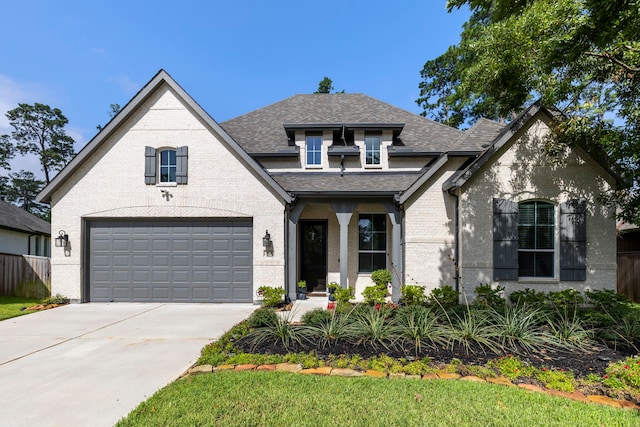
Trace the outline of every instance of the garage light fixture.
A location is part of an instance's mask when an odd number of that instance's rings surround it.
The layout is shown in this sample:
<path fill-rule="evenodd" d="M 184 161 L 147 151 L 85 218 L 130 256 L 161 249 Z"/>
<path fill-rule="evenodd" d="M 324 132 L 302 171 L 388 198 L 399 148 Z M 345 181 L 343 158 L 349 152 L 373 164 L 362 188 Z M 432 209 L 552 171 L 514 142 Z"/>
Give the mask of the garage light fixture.
<path fill-rule="evenodd" d="M 60 230 L 59 232 L 59 236 L 55 238 L 55 246 L 58 247 L 67 247 L 68 243 L 69 237 L 64 230 Z"/>
<path fill-rule="evenodd" d="M 273 243 L 269 233 L 267 229 L 263 238 L 263 244 L 264 250 L 263 254 L 269 256 L 273 256 Z"/>

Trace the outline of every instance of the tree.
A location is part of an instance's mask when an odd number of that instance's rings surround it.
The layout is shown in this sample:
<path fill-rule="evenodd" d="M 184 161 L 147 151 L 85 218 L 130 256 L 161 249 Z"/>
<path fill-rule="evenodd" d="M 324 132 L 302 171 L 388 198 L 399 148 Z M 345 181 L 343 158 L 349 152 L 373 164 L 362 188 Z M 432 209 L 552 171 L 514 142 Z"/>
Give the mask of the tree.
<path fill-rule="evenodd" d="M 463 120 L 473 120 L 478 111 L 492 118 L 510 118 L 535 99 L 541 99 L 544 105 L 560 107 L 566 114 L 553 129 L 547 145 L 552 153 L 561 153 L 564 147 L 576 144 L 608 155 L 617 170 L 629 180 L 628 186 L 607 193 L 604 198 L 612 205 L 618 205 L 621 219 L 640 224 L 640 172 L 638 168 L 640 148 L 640 0 L 448 0 L 449 11 L 467 4 L 473 14 L 463 28 L 460 43 L 438 58 L 425 64 L 419 102 L 425 109 L 425 113 L 447 120 L 446 109 L 461 114 Z M 452 76 L 440 63 L 453 70 Z"/>
<path fill-rule="evenodd" d="M 9 123 L 14 129 L 11 134 L 11 139 L 15 145 L 15 149 L 22 154 L 30 153 L 39 157 L 40 163 L 45 176 L 45 183 L 49 183 L 53 174 L 61 169 L 74 156 L 73 139 L 65 133 L 64 126 L 69 122 L 59 109 L 36 103 L 34 105 L 24 104 L 19 104 L 18 108 L 11 110 L 6 113 Z"/>
<path fill-rule="evenodd" d="M 318 94 L 327 94 L 332 93 L 330 92 L 334 90 L 331 79 L 325 76 L 319 83 L 318 88 L 318 90 L 313 93 Z M 344 88 L 342 91 L 338 92 L 333 91 L 335 92 L 333 93 L 345 93 L 345 92 Z"/>
<path fill-rule="evenodd" d="M 110 104 L 110 109 L 108 113 L 109 121 L 114 117 L 115 117 L 120 110 L 121 110 L 121 106 L 116 103 L 112 103 L 114 104 Z M 97 125 L 96 127 L 98 131 L 102 131 L 103 127 L 102 125 Z"/>
<path fill-rule="evenodd" d="M 0 168 L 4 169 L 9 170 L 10 168 L 9 160 L 14 157 L 14 152 L 12 143 L 7 135 L 0 135 Z"/>
<path fill-rule="evenodd" d="M 11 202 L 23 209 L 46 220 L 49 220 L 49 214 L 50 208 L 46 205 L 35 202 L 37 194 L 41 191 L 44 186 L 44 181 L 36 179 L 32 172 L 21 170 L 20 172 L 8 174 L 9 182 L 5 189 L 7 201 Z"/>
<path fill-rule="evenodd" d="M 327 94 L 334 90 L 331 79 L 325 76 L 319 83 L 318 86 L 318 90 L 313 93 L 320 94 Z"/>
<path fill-rule="evenodd" d="M 460 78 L 461 74 L 467 66 L 475 61 L 474 53 L 464 47 L 461 42 L 461 46 L 450 46 L 444 54 L 432 60 L 426 62 L 421 72 L 422 81 L 419 85 L 420 91 L 420 98 L 415 101 L 425 110 L 421 113 L 424 117 L 428 115 L 434 120 L 456 128 L 460 128 L 467 124 L 471 124 L 481 117 L 502 121 L 506 120 L 497 112 L 495 100 L 487 96 L 480 97 L 463 93 L 460 87 L 461 82 Z M 476 13 L 463 27 L 463 33 L 469 38 L 474 38 L 474 34 L 485 24 L 486 16 L 481 13 Z"/>

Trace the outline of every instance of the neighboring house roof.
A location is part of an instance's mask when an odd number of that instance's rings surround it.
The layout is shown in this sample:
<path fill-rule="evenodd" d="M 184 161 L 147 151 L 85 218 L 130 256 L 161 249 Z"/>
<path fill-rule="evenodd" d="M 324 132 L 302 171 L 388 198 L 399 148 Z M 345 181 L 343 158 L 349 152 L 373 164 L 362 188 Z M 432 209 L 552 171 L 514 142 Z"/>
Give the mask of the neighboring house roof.
<path fill-rule="evenodd" d="M 250 155 L 260 155 L 266 153 L 275 153 L 287 148 L 290 144 L 284 124 L 315 125 L 319 128 L 347 125 L 374 128 L 379 124 L 401 131 L 398 141 L 393 143 L 418 152 L 448 152 L 462 136 L 463 132 L 362 94 L 340 94 L 319 94 L 297 95 L 222 123 L 220 124 Z"/>
<path fill-rule="evenodd" d="M 0 201 L 0 228 L 9 229 L 16 231 L 24 232 L 30 234 L 51 235 L 51 227 L 49 223 L 16 206 L 4 201 Z"/>
<path fill-rule="evenodd" d="M 257 162 L 248 155 L 209 114 L 184 91 L 166 71 L 160 70 L 122 109 L 60 172 L 37 196 L 37 200 L 41 202 L 50 202 L 51 196 L 70 175 L 79 168 L 82 163 L 127 119 L 163 84 L 167 84 L 194 112 L 207 126 L 220 136 L 224 143 L 232 150 L 270 187 L 288 203 L 292 200 L 291 196 L 282 189 Z"/>

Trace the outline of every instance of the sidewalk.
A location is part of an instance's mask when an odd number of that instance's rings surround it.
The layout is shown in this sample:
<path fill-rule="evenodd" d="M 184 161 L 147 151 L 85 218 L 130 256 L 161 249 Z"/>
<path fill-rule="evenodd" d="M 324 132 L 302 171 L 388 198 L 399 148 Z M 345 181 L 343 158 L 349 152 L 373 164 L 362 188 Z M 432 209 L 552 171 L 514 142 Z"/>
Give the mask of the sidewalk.
<path fill-rule="evenodd" d="M 291 311 L 277 312 L 282 316 L 289 319 L 289 321 L 297 322 L 301 320 L 302 316 L 307 312 L 317 308 L 321 308 L 326 309 L 329 302 L 327 296 L 321 296 L 315 297 L 309 297 L 304 300 L 295 300 Z"/>

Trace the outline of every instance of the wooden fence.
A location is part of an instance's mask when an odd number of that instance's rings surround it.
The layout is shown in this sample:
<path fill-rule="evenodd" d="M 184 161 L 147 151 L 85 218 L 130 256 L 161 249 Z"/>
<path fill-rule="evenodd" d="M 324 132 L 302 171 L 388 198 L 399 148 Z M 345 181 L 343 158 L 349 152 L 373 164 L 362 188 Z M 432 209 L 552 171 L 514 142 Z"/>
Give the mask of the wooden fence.
<path fill-rule="evenodd" d="M 637 303 L 640 303 L 640 252 L 619 252 L 617 258 L 617 292 L 628 297 L 631 300 Z"/>
<path fill-rule="evenodd" d="M 47 257 L 24 255 L 17 255 L 0 253 L 0 296 L 16 296 L 34 298 L 45 298 L 51 296 L 50 269 L 50 259 Z"/>

